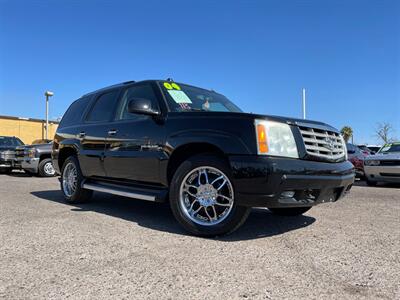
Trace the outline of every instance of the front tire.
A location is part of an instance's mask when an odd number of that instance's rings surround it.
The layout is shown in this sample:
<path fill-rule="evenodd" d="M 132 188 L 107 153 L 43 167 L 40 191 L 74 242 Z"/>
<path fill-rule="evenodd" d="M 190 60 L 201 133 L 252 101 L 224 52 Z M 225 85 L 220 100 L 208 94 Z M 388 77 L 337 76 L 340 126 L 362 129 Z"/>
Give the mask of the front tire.
<path fill-rule="evenodd" d="M 197 155 L 189 158 L 180 165 L 173 176 L 170 186 L 170 191 L 169 195 L 171 209 L 178 222 L 189 232 L 194 235 L 201 236 L 210 237 L 227 234 L 233 232 L 243 224 L 249 215 L 251 208 L 238 206 L 235 201 L 235 194 L 229 169 L 224 161 L 216 156 L 208 155 Z"/>
<path fill-rule="evenodd" d="M 52 162 L 51 158 L 46 158 L 39 162 L 38 170 L 39 176 L 44 177 L 51 177 L 55 176 L 55 171 Z"/>
<path fill-rule="evenodd" d="M 69 156 L 65 161 L 62 168 L 61 175 L 61 189 L 65 198 L 66 202 L 73 204 L 78 203 L 82 203 L 90 201 L 93 192 L 91 190 L 83 189 L 81 185 L 84 178 L 80 168 L 78 159 L 74 156 Z"/>
<path fill-rule="evenodd" d="M 311 209 L 311 207 L 291 207 L 289 208 L 268 208 L 271 212 L 277 215 L 284 216 L 296 216 L 301 215 Z"/>

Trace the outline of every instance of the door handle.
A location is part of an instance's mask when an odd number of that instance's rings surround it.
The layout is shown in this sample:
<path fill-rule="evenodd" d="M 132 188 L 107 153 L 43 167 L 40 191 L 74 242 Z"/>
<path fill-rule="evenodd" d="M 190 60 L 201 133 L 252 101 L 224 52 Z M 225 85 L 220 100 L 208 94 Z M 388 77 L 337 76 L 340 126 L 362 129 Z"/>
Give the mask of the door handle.
<path fill-rule="evenodd" d="M 79 137 L 81 138 L 85 137 L 86 133 L 82 131 L 82 132 L 79 133 Z"/>
<path fill-rule="evenodd" d="M 113 129 L 108 131 L 108 135 L 111 136 L 115 135 L 117 132 L 117 130 Z"/>

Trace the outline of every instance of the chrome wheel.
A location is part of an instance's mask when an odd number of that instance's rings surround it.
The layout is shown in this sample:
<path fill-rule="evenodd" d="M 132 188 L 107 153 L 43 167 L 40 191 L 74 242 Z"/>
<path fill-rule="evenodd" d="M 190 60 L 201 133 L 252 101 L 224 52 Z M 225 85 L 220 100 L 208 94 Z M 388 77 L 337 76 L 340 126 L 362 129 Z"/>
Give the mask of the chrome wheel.
<path fill-rule="evenodd" d="M 192 170 L 186 175 L 181 184 L 179 195 L 180 195 L 179 200 L 181 208 L 185 215 L 192 221 L 198 224 L 207 226 L 219 224 L 225 219 L 227 218 L 233 207 L 234 201 L 234 194 L 233 187 L 228 177 L 221 171 L 216 168 L 207 166 L 203 166 Z"/>
<path fill-rule="evenodd" d="M 76 191 L 77 185 L 78 176 L 76 167 L 73 163 L 69 162 L 65 167 L 63 171 L 62 178 L 62 182 L 63 190 L 64 194 L 68 197 L 71 197 L 74 193 Z"/>
<path fill-rule="evenodd" d="M 55 170 L 53 166 L 52 162 L 48 162 L 44 165 L 43 169 L 46 174 L 50 176 L 53 176 L 55 174 Z"/>

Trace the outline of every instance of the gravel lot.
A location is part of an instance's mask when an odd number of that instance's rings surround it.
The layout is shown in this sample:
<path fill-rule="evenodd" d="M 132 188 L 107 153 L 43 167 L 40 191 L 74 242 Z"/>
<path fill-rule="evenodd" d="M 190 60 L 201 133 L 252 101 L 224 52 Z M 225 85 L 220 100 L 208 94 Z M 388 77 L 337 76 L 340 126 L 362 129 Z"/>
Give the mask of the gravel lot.
<path fill-rule="evenodd" d="M 64 204 L 57 179 L 29 177 L 22 173 L 16 173 L 10 176 L 0 174 L 0 298 L 13 299 L 76 298 L 85 299 L 182 298 L 187 299 L 236 298 L 265 299 L 298 298 L 339 299 L 364 298 L 400 299 L 400 186 L 390 186 L 371 188 L 360 184 L 354 187 L 350 196 L 338 202 L 315 207 L 303 217 L 276 217 L 264 209 L 254 209 L 245 225 L 232 235 L 215 239 L 206 239 L 189 236 L 177 225 L 167 205 L 144 202 L 97 193 L 93 203 L 75 206 Z"/>

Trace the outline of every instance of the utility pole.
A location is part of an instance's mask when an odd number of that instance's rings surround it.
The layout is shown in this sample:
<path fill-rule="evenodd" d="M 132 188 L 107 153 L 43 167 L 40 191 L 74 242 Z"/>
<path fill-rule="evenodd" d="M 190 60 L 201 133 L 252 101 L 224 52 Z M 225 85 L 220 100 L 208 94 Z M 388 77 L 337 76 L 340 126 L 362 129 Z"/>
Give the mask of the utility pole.
<path fill-rule="evenodd" d="M 46 91 L 45 93 L 46 99 L 46 131 L 45 138 L 47 141 L 48 137 L 48 124 L 49 126 L 48 118 L 49 106 L 48 101 L 49 103 L 49 98 L 54 95 L 54 93 L 50 91 Z"/>
<path fill-rule="evenodd" d="M 303 119 L 306 119 L 306 92 L 304 87 L 302 90 L 302 105 Z"/>

